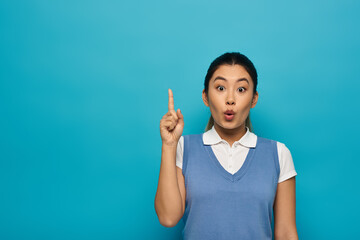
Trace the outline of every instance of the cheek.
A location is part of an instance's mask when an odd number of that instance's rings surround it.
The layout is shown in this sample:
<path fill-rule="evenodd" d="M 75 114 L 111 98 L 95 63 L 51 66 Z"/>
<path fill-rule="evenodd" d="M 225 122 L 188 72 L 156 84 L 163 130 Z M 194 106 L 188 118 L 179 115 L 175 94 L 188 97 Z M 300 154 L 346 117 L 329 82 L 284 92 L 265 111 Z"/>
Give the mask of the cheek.
<path fill-rule="evenodd" d="M 217 118 L 219 110 L 218 112 L 218 110 L 216 106 L 213 102 L 209 102 L 209 109 L 213 118 Z"/>
<path fill-rule="evenodd" d="M 238 102 L 240 108 L 245 110 L 246 109 L 247 109 L 251 106 L 252 102 L 252 97 L 250 94 L 249 96 L 245 96 L 241 98 L 239 98 L 237 102 Z"/>
<path fill-rule="evenodd" d="M 213 99 L 213 101 L 209 102 L 210 110 L 215 113 L 221 111 L 221 105 L 218 100 L 217 102 L 216 99 Z"/>

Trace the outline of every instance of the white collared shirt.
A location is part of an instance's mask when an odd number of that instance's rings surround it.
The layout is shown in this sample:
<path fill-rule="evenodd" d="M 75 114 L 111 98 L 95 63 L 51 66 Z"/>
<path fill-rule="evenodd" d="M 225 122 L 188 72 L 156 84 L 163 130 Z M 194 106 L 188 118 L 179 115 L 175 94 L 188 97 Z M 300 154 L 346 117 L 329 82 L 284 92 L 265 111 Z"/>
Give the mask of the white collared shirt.
<path fill-rule="evenodd" d="M 253 132 L 250 132 L 248 127 L 246 127 L 247 131 L 243 137 L 237 141 L 235 141 L 231 147 L 229 143 L 220 137 L 213 126 L 210 130 L 206 131 L 203 135 L 203 141 L 205 145 L 210 145 L 215 155 L 222 166 L 225 170 L 232 174 L 236 173 L 240 169 L 243 164 L 248 153 L 250 147 L 256 147 L 257 137 Z M 277 148 L 278 152 L 280 169 L 280 173 L 278 183 L 279 183 L 297 175 L 297 173 L 295 170 L 293 161 L 292 156 L 288 148 L 282 143 L 277 141 Z M 182 169 L 183 155 L 183 151 L 184 139 L 182 135 L 179 140 L 177 145 L 176 160 L 176 166 Z"/>

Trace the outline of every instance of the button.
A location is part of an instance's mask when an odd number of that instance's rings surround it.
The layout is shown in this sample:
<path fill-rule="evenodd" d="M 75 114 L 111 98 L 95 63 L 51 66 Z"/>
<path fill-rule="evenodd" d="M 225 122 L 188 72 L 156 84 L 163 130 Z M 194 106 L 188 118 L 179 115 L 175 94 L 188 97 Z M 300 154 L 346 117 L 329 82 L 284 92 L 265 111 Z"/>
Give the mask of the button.
<path fill-rule="evenodd" d="M 229 168 L 232 168 L 232 165 L 229 165 Z"/>
<path fill-rule="evenodd" d="M 230 153 L 229 156 L 232 157 L 232 153 Z"/>

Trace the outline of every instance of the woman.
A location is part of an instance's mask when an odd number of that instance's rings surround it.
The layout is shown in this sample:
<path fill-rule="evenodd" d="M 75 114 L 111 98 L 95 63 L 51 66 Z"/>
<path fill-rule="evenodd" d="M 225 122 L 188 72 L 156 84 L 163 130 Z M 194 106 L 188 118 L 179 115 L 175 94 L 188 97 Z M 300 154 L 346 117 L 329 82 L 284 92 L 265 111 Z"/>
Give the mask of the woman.
<path fill-rule="evenodd" d="M 164 115 L 160 122 L 160 130 L 162 141 L 162 155 L 158 187 L 155 198 L 155 209 L 161 224 L 167 227 L 174 227 L 182 217 L 185 225 L 182 234 L 185 239 L 272 239 L 271 218 L 274 213 L 274 233 L 275 239 L 298 239 L 295 220 L 295 177 L 296 173 L 290 152 L 284 144 L 277 141 L 260 137 L 251 132 L 252 128 L 249 116 L 250 109 L 255 107 L 258 99 L 257 84 L 257 72 L 251 61 L 243 54 L 235 52 L 222 54 L 212 62 L 205 77 L 204 88 L 202 95 L 204 104 L 210 108 L 211 116 L 204 134 L 182 135 L 184 124 L 184 118 L 180 110 L 175 111 L 172 91 L 169 89 L 168 113 Z"/>

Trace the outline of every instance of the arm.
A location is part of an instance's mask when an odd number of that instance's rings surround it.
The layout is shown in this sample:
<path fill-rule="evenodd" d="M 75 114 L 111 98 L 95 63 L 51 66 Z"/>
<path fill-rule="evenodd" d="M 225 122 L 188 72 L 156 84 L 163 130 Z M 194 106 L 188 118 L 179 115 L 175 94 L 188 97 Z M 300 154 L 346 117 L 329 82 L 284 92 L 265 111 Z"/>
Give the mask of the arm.
<path fill-rule="evenodd" d="M 184 205 L 185 199 L 184 184 L 181 168 L 176 167 L 175 163 L 176 153 L 176 147 L 169 147 L 162 145 L 162 154 L 160 172 L 159 177 L 158 186 L 155 198 L 155 209 L 161 224 L 166 227 L 172 227 L 176 225 L 183 216 L 185 206 Z M 179 178 L 180 187 L 178 183 Z"/>
<path fill-rule="evenodd" d="M 286 180 L 280 183 L 278 183 L 276 197 L 274 203 L 274 224 L 275 240 L 298 240 L 298 236 L 296 226 L 296 214 L 295 181 L 295 177 Z"/>
<path fill-rule="evenodd" d="M 166 227 L 174 227 L 183 216 L 185 205 L 185 193 L 184 178 L 182 174 L 182 170 L 176 166 L 176 157 L 177 145 L 182 134 L 184 123 L 183 116 L 179 108 L 177 112 L 174 109 L 174 103 L 172 89 L 168 89 L 169 96 L 168 111 L 163 117 L 160 122 L 160 132 L 163 144 L 162 145 L 161 163 L 159 177 L 158 186 L 155 198 L 155 210 L 161 224 Z"/>

